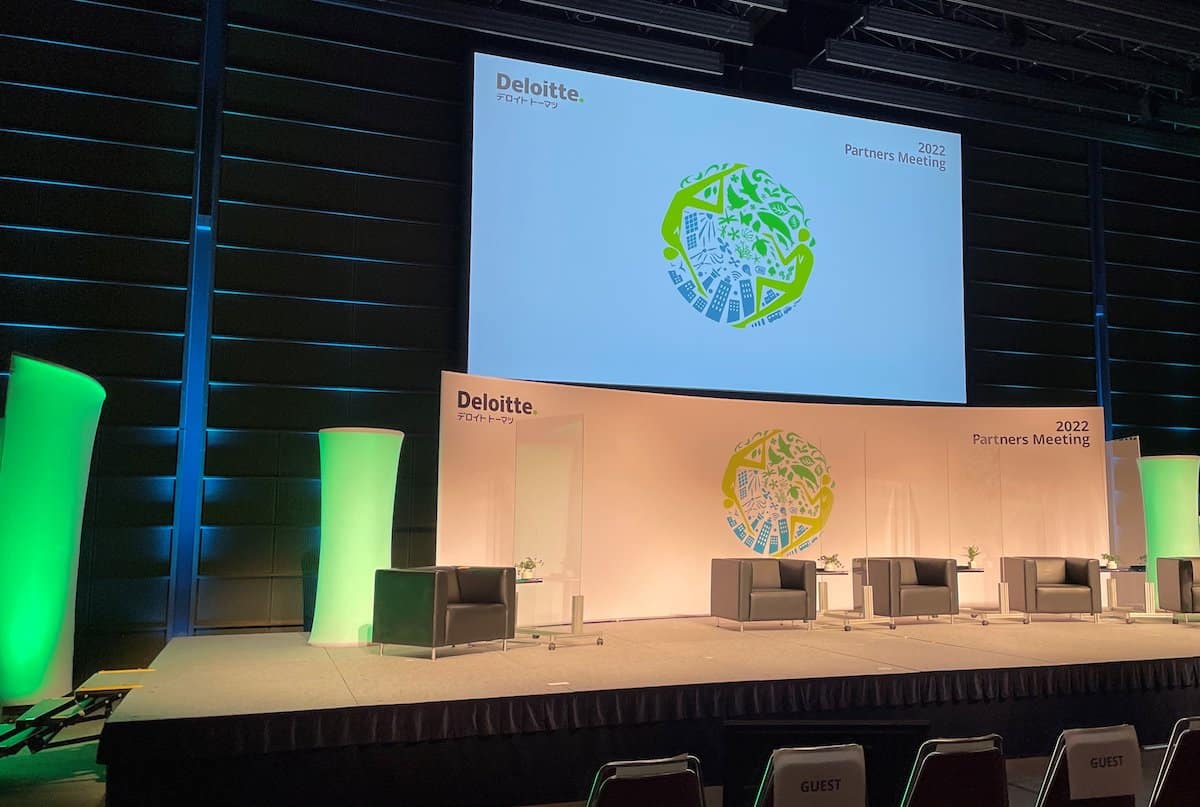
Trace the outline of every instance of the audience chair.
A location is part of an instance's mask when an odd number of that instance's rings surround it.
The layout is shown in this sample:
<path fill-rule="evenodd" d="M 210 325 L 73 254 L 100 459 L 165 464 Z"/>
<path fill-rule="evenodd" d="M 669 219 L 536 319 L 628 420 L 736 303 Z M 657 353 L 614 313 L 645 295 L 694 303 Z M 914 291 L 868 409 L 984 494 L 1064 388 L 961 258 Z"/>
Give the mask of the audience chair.
<path fill-rule="evenodd" d="M 1200 804 L 1200 776 L 1196 775 L 1200 767 L 1200 717 L 1187 717 L 1179 720 L 1175 725 L 1160 769 L 1151 793 L 1148 807 L 1193 807 Z"/>
<path fill-rule="evenodd" d="M 586 803 L 586 807 L 705 807 L 699 759 L 687 754 L 668 758 L 615 762 L 603 765 L 597 773 Z"/>
<path fill-rule="evenodd" d="M 896 617 L 911 617 L 949 615 L 952 619 L 959 612 L 957 564 L 953 558 L 880 557 L 854 560 L 855 565 L 866 562 L 866 583 L 872 587 L 874 615 L 888 617 L 890 629 L 896 629 Z"/>
<path fill-rule="evenodd" d="M 761 621 L 805 621 L 811 629 L 816 617 L 816 563 L 810 560 L 733 558 L 729 559 L 713 559 L 711 566 L 711 615 L 717 619 L 717 625 L 723 619 L 739 623 L 739 629 L 745 628 L 743 623 Z"/>
<path fill-rule="evenodd" d="M 1141 751 L 1134 728 L 1128 724 L 1117 726 L 1066 730 L 1058 737 L 1034 807 L 1136 807 L 1136 794 L 1141 785 Z"/>
<path fill-rule="evenodd" d="M 506 649 L 507 640 L 515 637 L 516 603 L 516 571 L 514 567 L 469 567 L 437 566 L 406 569 L 381 569 L 376 571 L 372 641 L 379 643 L 381 656 L 385 644 L 400 644 L 431 648 L 431 659 L 436 660 L 437 648 L 468 643 L 500 640 Z"/>
<path fill-rule="evenodd" d="M 1001 738 L 996 733 L 973 738 L 931 739 L 922 744 L 919 750 L 900 807 L 940 807 L 949 803 L 968 804 L 972 807 L 1008 807 L 1008 790 L 1005 760 Z"/>
<path fill-rule="evenodd" d="M 783 748 L 774 750 L 769 758 L 753 807 L 866 807 L 866 776 L 863 747 L 855 744 L 802 748 Z"/>
<path fill-rule="evenodd" d="M 1029 625 L 1033 614 L 1091 614 L 1096 622 L 1101 612 L 1100 562 L 1096 559 L 1056 557 L 1002 557 L 1002 575 L 1008 586 L 1010 609 L 1025 614 L 1023 622 Z"/>
<path fill-rule="evenodd" d="M 1156 559 L 1159 608 L 1171 612 L 1173 623 L 1178 623 L 1182 619 L 1186 623 L 1190 615 L 1200 613 L 1200 557 L 1172 557 Z M 1146 603 L 1147 610 L 1151 609 L 1151 603 Z"/>

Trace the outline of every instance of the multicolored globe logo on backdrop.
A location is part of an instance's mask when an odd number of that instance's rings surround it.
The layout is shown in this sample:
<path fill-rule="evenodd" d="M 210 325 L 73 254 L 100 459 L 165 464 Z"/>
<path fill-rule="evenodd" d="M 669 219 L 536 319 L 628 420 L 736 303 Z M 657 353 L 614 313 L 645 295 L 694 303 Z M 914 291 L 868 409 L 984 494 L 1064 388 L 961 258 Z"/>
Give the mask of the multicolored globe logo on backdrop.
<path fill-rule="evenodd" d="M 725 469 L 721 483 L 727 522 L 734 535 L 743 545 L 759 554 L 778 557 L 796 554 L 815 543 L 829 518 L 834 504 L 834 484 L 827 459 L 818 447 L 797 433 L 774 429 L 759 432 L 737 445 Z"/>
<path fill-rule="evenodd" d="M 795 195 L 764 170 L 737 163 L 720 163 L 684 179 L 672 199 L 662 223 L 663 255 L 668 263 L 668 276 L 683 299 L 696 311 L 712 321 L 737 328 L 760 327 L 784 317 L 801 298 L 813 268 L 815 243 L 803 207 Z"/>

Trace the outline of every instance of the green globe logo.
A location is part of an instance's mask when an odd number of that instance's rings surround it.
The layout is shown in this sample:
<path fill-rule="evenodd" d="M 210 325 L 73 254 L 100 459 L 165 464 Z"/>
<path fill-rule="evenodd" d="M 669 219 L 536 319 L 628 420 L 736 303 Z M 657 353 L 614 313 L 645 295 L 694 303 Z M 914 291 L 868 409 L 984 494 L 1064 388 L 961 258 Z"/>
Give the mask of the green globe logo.
<path fill-rule="evenodd" d="M 727 522 L 734 535 L 743 545 L 759 554 L 779 557 L 797 553 L 814 544 L 830 517 L 834 501 L 834 484 L 827 459 L 817 446 L 796 433 L 776 429 L 759 432 L 737 446 L 725 468 L 721 485 Z"/>
<path fill-rule="evenodd" d="M 685 178 L 672 199 L 662 223 L 663 255 L 668 263 L 668 277 L 690 307 L 714 322 L 723 322 L 736 328 L 759 327 L 783 317 L 800 300 L 813 268 L 815 243 L 803 207 L 794 194 L 763 170 L 736 163 L 713 164 L 699 174 Z"/>

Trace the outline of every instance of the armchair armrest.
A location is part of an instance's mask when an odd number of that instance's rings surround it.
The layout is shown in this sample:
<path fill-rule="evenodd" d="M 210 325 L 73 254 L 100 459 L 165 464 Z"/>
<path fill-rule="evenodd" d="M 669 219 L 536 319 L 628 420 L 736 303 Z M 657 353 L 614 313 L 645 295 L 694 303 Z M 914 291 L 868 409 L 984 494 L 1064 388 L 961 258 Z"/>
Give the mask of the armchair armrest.
<path fill-rule="evenodd" d="M 1068 582 L 1078 585 L 1086 585 L 1090 589 L 1092 604 L 1092 613 L 1100 613 L 1102 609 L 1101 600 L 1101 591 L 1099 567 L 1099 560 L 1092 558 L 1066 558 L 1066 573 Z"/>
<path fill-rule="evenodd" d="M 712 559 L 711 566 L 710 611 L 712 616 L 737 621 L 749 621 L 750 593 L 752 586 L 752 566 L 741 559 Z"/>
<path fill-rule="evenodd" d="M 410 569 L 381 569 L 376 571 L 372 633 L 372 642 L 434 647 L 444 645 L 445 623 L 451 571 L 437 568 L 414 568 Z"/>
<path fill-rule="evenodd" d="M 894 558 L 868 558 L 867 563 L 867 577 L 866 582 L 872 589 L 875 613 L 884 616 L 898 616 L 900 612 L 900 562 Z"/>
<path fill-rule="evenodd" d="M 1014 610 L 1029 613 L 1035 610 L 1036 602 L 1036 585 L 1037 579 L 1036 564 L 1033 559 L 1020 557 L 1003 557 L 1001 561 L 1003 578 L 1008 584 L 1010 607 Z"/>
<path fill-rule="evenodd" d="M 1195 613 L 1199 604 L 1194 601 L 1192 590 L 1196 580 L 1200 579 L 1200 558 L 1175 557 L 1156 559 L 1158 595 L 1159 604 L 1163 609 L 1177 613 Z"/>

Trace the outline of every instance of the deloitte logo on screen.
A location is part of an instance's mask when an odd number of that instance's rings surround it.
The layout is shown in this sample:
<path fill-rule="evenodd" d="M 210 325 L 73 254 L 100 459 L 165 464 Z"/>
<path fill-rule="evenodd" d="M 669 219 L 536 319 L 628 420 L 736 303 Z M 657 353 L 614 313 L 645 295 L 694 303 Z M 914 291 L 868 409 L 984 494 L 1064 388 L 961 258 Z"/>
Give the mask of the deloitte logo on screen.
<path fill-rule="evenodd" d="M 582 102 L 583 98 L 578 90 L 559 82 L 531 79 L 527 77 L 513 77 L 498 71 L 496 75 L 496 89 L 509 91 L 513 93 L 524 94 L 539 98 L 577 102 Z"/>
<path fill-rule="evenodd" d="M 721 486 L 728 525 L 740 543 L 759 554 L 779 557 L 794 554 L 813 545 L 828 521 L 834 502 L 834 483 L 827 460 L 818 447 L 796 433 L 775 429 L 758 432 L 737 446 L 724 471 Z"/>
<path fill-rule="evenodd" d="M 710 320 L 737 328 L 759 327 L 785 316 L 801 297 L 813 268 L 815 243 L 802 205 L 794 194 L 765 171 L 739 163 L 713 164 L 702 172 L 684 179 L 672 199 L 662 223 L 663 253 L 669 265 L 668 274 L 676 289 L 692 308 Z"/>

